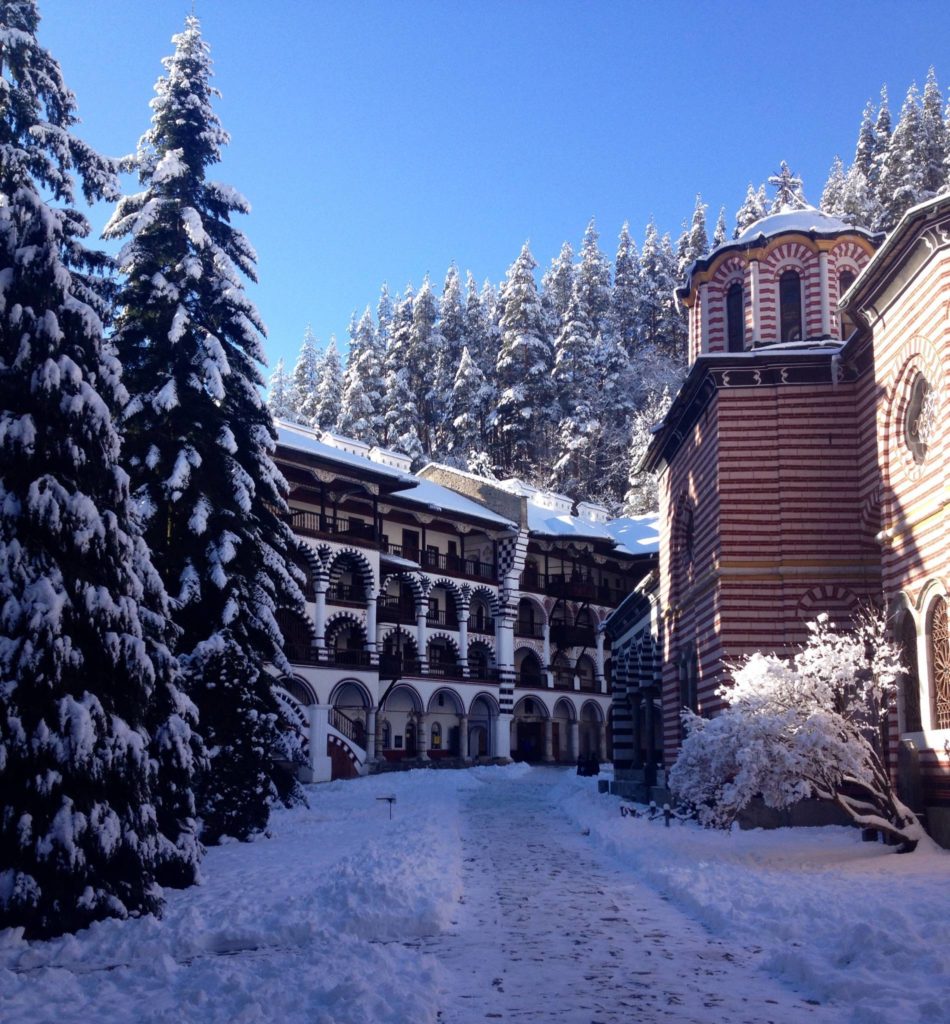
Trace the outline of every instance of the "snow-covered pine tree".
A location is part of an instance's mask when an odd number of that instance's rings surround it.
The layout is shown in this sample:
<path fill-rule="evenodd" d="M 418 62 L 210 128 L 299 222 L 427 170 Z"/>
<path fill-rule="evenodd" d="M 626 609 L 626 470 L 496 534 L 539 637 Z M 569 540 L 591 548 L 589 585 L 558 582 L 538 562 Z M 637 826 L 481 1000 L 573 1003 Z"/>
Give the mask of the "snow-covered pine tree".
<path fill-rule="evenodd" d="M 925 147 L 918 90 L 914 82 L 908 90 L 896 127 L 890 137 L 886 154 L 881 165 L 878 186 L 878 197 L 882 205 L 880 227 L 886 230 L 892 229 L 906 210 L 924 198 L 924 171 L 923 156 Z"/>
<path fill-rule="evenodd" d="M 162 902 L 154 881 L 163 870 L 172 881 L 194 881 L 200 849 L 195 836 L 191 772 L 200 747 L 191 732 L 192 708 L 177 690 L 177 669 L 166 644 L 171 631 L 166 595 L 131 510 L 127 477 L 119 465 L 120 441 L 112 419 L 126 398 L 113 348 L 102 337 L 108 302 L 100 274 L 108 261 L 82 244 L 89 224 L 75 206 L 75 175 L 87 201 L 117 197 L 113 167 L 72 134 L 77 109 L 56 61 L 36 40 L 39 18 L 34 0 L 1 0 L 0 5 L 0 93 L 0 259 L 3 299 L 0 311 L 0 690 L 0 928 L 23 927 L 26 938 L 43 938 L 84 927 L 94 920 L 159 911 Z M 181 818 L 162 833 L 172 809 Z"/>
<path fill-rule="evenodd" d="M 783 160 L 780 164 L 778 173 L 768 178 L 768 183 L 775 188 L 775 192 L 770 209 L 770 213 L 777 213 L 786 210 L 795 210 L 807 208 L 808 204 L 803 193 L 802 179 L 792 173 L 787 163 Z"/>
<path fill-rule="evenodd" d="M 486 329 L 486 342 L 482 349 L 482 358 L 479 365 L 487 380 L 497 391 L 497 363 L 501 345 L 501 304 L 498 291 L 490 280 L 486 279 L 483 283 L 479 297 L 482 311 L 482 319 Z"/>
<path fill-rule="evenodd" d="M 143 191 L 121 199 L 106 231 L 107 237 L 127 239 L 118 259 L 125 278 L 119 290 L 115 336 L 131 398 L 124 412 L 125 457 L 156 565 L 174 600 L 174 619 L 181 632 L 179 649 L 194 665 L 194 651 L 226 629 L 249 667 L 240 695 L 229 690 L 230 680 L 190 671 L 191 695 L 199 709 L 203 729 L 218 736 L 204 790 L 206 796 L 220 765 L 221 738 L 228 729 L 271 729 L 272 742 L 258 748 L 268 780 L 279 774 L 266 755 L 281 744 L 276 722 L 277 704 L 262 668 L 265 662 L 286 666 L 276 614 L 280 606 L 303 610 L 304 597 L 290 566 L 296 539 L 281 516 L 287 512 L 286 484 L 274 464 L 275 433 L 271 416 L 260 395 L 263 323 L 243 289 L 242 276 L 256 279 L 254 252 L 247 238 L 231 224 L 232 215 L 248 211 L 248 202 L 232 188 L 206 179 L 228 138 L 212 108 L 211 61 L 196 18 L 189 15 L 155 88 L 151 125 L 128 164 L 137 171 Z M 251 774 L 234 813 L 252 829 L 266 816 L 275 783 L 262 784 Z M 232 718 L 235 704 L 248 709 L 242 723 Z"/>
<path fill-rule="evenodd" d="M 413 324 L 414 291 L 411 282 L 405 289 L 404 297 L 396 303 L 391 322 L 391 336 L 385 359 L 385 371 L 383 387 L 383 444 L 409 455 L 415 464 L 421 462 L 424 452 L 419 436 L 420 420 L 410 376 L 411 339 Z"/>
<path fill-rule="evenodd" d="M 638 309 L 638 334 L 642 345 L 649 347 L 659 347 L 672 358 L 679 359 L 685 355 L 685 321 L 675 302 L 674 291 L 676 276 L 676 258 L 669 236 L 659 237 L 655 223 L 651 218 L 646 230 L 640 257 L 640 303 Z"/>
<path fill-rule="evenodd" d="M 577 296 L 583 307 L 592 332 L 592 337 L 602 333 L 609 328 L 610 295 L 611 287 L 609 262 L 599 247 L 599 237 L 593 218 L 586 228 L 580 252 L 580 258 L 575 277 Z"/>
<path fill-rule="evenodd" d="M 831 216 L 842 218 L 844 211 L 844 203 L 846 176 L 840 156 L 835 155 L 820 201 L 820 207 L 821 211 Z"/>
<path fill-rule="evenodd" d="M 465 307 L 462 300 L 461 285 L 457 267 L 453 263 L 447 272 L 439 305 L 439 334 L 441 338 L 441 345 L 438 352 L 432 384 L 432 412 L 435 423 L 435 453 L 439 455 L 449 450 L 452 417 L 451 408 L 455 379 L 467 341 L 465 331 Z"/>
<path fill-rule="evenodd" d="M 389 346 L 391 338 L 393 318 L 393 305 L 388 288 L 388 284 L 384 282 L 381 288 L 380 295 L 377 306 L 377 350 L 383 358 Z"/>
<path fill-rule="evenodd" d="M 687 354 L 688 321 L 685 308 L 681 306 L 675 295 L 676 275 L 676 258 L 669 234 L 665 234 L 661 240 L 660 257 L 661 273 L 657 280 L 661 304 L 660 335 L 664 349 L 675 362 L 685 361 Z M 669 288 L 659 288 L 660 281 L 669 281 Z"/>
<path fill-rule="evenodd" d="M 340 413 L 343 387 L 343 379 L 340 359 L 335 336 L 331 336 L 323 356 L 320 361 L 314 406 L 314 415 L 310 425 L 321 430 L 331 430 L 335 428 Z"/>
<path fill-rule="evenodd" d="M 629 447 L 626 463 L 629 468 L 627 480 L 628 488 L 623 498 L 624 514 L 637 515 L 657 511 L 659 506 L 658 479 L 653 473 L 640 471 L 639 466 L 646 453 L 652 438 L 652 428 L 663 419 L 671 404 L 670 389 L 665 387 L 659 390 L 651 390 L 647 392 L 644 403 L 631 418 Z"/>
<path fill-rule="evenodd" d="M 706 204 L 702 203 L 702 196 L 697 193 L 695 206 L 690 225 L 684 232 L 677 261 L 677 281 L 685 280 L 686 271 L 692 263 L 708 254 L 709 246 L 705 217 Z"/>
<path fill-rule="evenodd" d="M 564 317 L 561 330 L 554 343 L 554 359 L 551 373 L 558 408 L 552 471 L 549 484 L 573 496 L 582 497 L 593 474 L 597 426 L 592 408 L 598 385 L 595 373 L 595 347 L 592 321 L 589 315 L 588 292 L 579 273 Z"/>
<path fill-rule="evenodd" d="M 871 201 L 878 215 L 878 219 L 873 226 L 879 230 L 883 219 L 883 210 L 886 197 L 881 193 L 881 177 L 888 152 L 892 127 L 892 119 L 889 107 L 888 93 L 886 85 L 882 85 L 878 109 L 873 131 L 873 141 L 874 145 L 870 170 L 867 175 L 868 186 Z"/>
<path fill-rule="evenodd" d="M 872 101 L 868 100 L 863 112 L 858 134 L 853 165 L 857 166 L 866 179 L 870 177 L 875 156 L 877 151 L 874 124 L 874 106 Z"/>
<path fill-rule="evenodd" d="M 440 383 L 434 371 L 440 364 L 443 341 L 439 328 L 439 303 L 433 291 L 427 274 L 413 302 L 407 361 L 404 365 L 408 374 L 407 378 L 419 416 L 418 433 L 425 453 L 429 454 L 434 450 L 436 435 L 449 395 L 440 391 Z"/>
<path fill-rule="evenodd" d="M 726 241 L 727 235 L 725 206 L 721 206 L 715 227 L 711 245 L 712 249 L 716 249 Z"/>
<path fill-rule="evenodd" d="M 611 296 L 611 334 L 626 353 L 630 356 L 636 347 L 637 341 L 637 313 L 640 302 L 640 280 L 639 257 L 636 245 L 629 232 L 629 225 L 625 221 L 620 233 L 614 267 L 614 281 Z"/>
<path fill-rule="evenodd" d="M 286 371 L 283 358 L 279 358 L 277 362 L 275 369 L 268 382 L 268 396 L 267 403 L 272 416 L 277 419 L 288 420 L 294 419 L 291 401 L 292 378 Z"/>
<path fill-rule="evenodd" d="M 558 256 L 552 260 L 551 265 L 542 277 L 541 284 L 541 299 L 546 333 L 552 338 L 558 335 L 572 294 L 575 274 L 573 249 L 570 242 L 564 241 Z"/>
<path fill-rule="evenodd" d="M 500 322 L 501 337 L 497 364 L 498 398 L 494 416 L 494 426 L 498 450 L 496 461 L 510 471 L 523 476 L 532 476 L 546 453 L 544 432 L 549 425 L 552 400 L 550 373 L 552 362 L 551 347 L 544 330 L 542 310 L 533 272 L 537 265 L 526 242 L 514 263 L 510 266 L 500 298 L 504 309 Z"/>
<path fill-rule="evenodd" d="M 751 182 L 750 182 L 743 202 L 736 214 L 736 223 L 733 236 L 735 239 L 750 225 L 766 216 L 767 208 L 764 198 L 764 185 L 757 191 Z"/>
<path fill-rule="evenodd" d="M 947 129 L 943 119 L 943 104 L 941 91 L 936 79 L 935 69 L 931 67 L 928 72 L 923 94 L 921 116 L 922 124 L 923 150 L 922 156 L 923 198 L 929 198 L 946 190 L 947 180 L 946 162 L 948 155 L 948 142 Z"/>
<path fill-rule="evenodd" d="M 484 374 L 486 361 L 493 371 L 496 353 L 490 349 L 490 327 L 489 320 L 482 305 L 478 287 L 472 274 L 468 271 L 466 279 L 466 295 L 464 311 L 464 335 L 470 357 Z"/>
<path fill-rule="evenodd" d="M 320 371 L 320 355 L 317 341 L 309 324 L 305 330 L 301 346 L 293 369 L 289 404 L 292 410 L 293 420 L 307 426 L 313 422 L 316 411 L 316 395 Z"/>
<path fill-rule="evenodd" d="M 345 435 L 376 445 L 380 439 L 381 417 L 377 411 L 381 404 L 382 368 L 375 326 L 368 306 L 352 332 L 340 403 L 340 412 L 335 429 Z"/>
<path fill-rule="evenodd" d="M 468 348 L 464 346 L 453 385 L 449 416 L 449 429 L 446 434 L 447 450 L 460 467 L 465 468 L 473 453 L 483 451 L 486 432 L 485 424 L 489 409 L 492 392 L 479 368 L 470 355 Z"/>
<path fill-rule="evenodd" d="M 626 485 L 626 461 L 629 444 L 630 424 L 642 387 L 635 365 L 615 337 L 608 334 L 595 338 L 594 359 L 596 380 L 592 403 L 593 419 L 597 425 L 594 441 L 594 462 L 592 474 L 586 485 L 587 495 L 600 501 L 613 511 L 618 511 Z"/>
<path fill-rule="evenodd" d="M 856 162 L 848 171 L 843 184 L 840 200 L 840 216 L 845 222 L 870 229 L 879 221 L 879 208 L 875 201 L 866 178 Z"/>

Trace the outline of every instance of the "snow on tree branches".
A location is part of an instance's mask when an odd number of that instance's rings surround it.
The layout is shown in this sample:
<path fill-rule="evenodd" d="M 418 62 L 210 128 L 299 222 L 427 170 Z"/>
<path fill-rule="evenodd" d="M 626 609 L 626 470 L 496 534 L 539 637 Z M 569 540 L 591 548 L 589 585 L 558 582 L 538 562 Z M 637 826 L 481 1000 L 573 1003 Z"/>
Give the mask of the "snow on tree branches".
<path fill-rule="evenodd" d="M 860 615 L 853 631 L 837 630 L 825 614 L 808 625 L 809 639 L 790 660 L 771 654 L 754 654 L 734 671 L 734 682 L 718 692 L 730 705 L 715 718 L 705 719 L 685 709 L 682 716 L 688 733 L 669 776 L 670 789 L 678 799 L 695 807 L 703 824 L 727 828 L 755 796 L 761 796 L 767 806 L 780 809 L 812 796 L 833 801 L 859 826 L 877 829 L 901 841 L 903 850 L 912 850 L 925 835 L 917 818 L 895 795 L 883 759 L 881 738 L 901 670 L 897 648 L 887 640 L 884 618 L 866 612 Z"/>

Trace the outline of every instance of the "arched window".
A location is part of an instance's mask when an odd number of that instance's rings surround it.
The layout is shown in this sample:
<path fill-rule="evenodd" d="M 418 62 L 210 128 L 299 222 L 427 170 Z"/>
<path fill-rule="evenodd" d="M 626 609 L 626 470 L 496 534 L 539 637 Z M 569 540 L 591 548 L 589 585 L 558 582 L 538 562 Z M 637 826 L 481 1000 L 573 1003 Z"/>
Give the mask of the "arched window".
<path fill-rule="evenodd" d="M 904 730 L 909 733 L 922 731 L 917 651 L 917 636 L 915 623 L 911 614 L 905 612 L 901 620 L 896 637 L 901 653 L 901 661 L 904 668 L 901 679 L 901 688 L 904 717 Z"/>
<path fill-rule="evenodd" d="M 839 300 L 851 286 L 855 280 L 855 275 L 851 270 L 846 270 L 841 272 L 838 278 L 838 294 Z M 847 312 L 842 312 L 840 319 L 840 331 L 842 339 L 846 339 L 852 334 L 856 327 L 855 323 L 851 317 Z"/>
<path fill-rule="evenodd" d="M 744 337 L 744 302 L 743 287 L 740 282 L 734 282 L 727 291 L 726 303 L 727 335 L 728 351 L 733 352 L 743 351 L 745 346 Z"/>
<path fill-rule="evenodd" d="M 939 729 L 950 729 L 950 630 L 948 630 L 948 610 L 946 598 L 940 597 L 935 600 L 928 616 L 928 644 L 929 666 L 933 707 L 933 726 Z"/>
<path fill-rule="evenodd" d="M 779 282 L 780 314 L 780 341 L 785 342 L 802 340 L 803 336 L 802 310 L 801 303 L 801 278 L 796 270 L 787 270 L 781 276 Z"/>

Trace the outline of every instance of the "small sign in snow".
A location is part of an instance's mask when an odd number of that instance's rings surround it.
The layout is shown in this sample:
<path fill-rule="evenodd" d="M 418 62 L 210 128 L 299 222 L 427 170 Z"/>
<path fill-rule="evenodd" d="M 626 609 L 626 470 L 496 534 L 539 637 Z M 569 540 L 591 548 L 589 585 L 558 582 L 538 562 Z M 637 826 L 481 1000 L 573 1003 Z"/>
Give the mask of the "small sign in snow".
<path fill-rule="evenodd" d="M 389 805 L 389 819 L 392 820 L 392 806 L 396 801 L 396 795 L 385 795 L 375 798 L 379 801 L 387 801 Z"/>

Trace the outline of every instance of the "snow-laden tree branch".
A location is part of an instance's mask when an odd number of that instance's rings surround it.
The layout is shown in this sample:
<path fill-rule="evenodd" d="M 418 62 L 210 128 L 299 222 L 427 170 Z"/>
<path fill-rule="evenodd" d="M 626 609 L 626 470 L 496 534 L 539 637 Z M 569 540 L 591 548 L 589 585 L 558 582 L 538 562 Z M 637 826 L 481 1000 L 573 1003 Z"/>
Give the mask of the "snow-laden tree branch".
<path fill-rule="evenodd" d="M 818 797 L 836 802 L 858 826 L 878 829 L 900 840 L 905 850 L 912 850 L 925 833 L 914 814 L 896 797 L 883 761 L 884 730 L 901 668 L 897 648 L 887 640 L 884 617 L 869 612 L 861 614 L 853 631 L 838 631 L 826 614 L 809 624 L 809 639 L 791 659 L 757 653 L 734 669 L 734 681 L 718 692 L 730 704 L 717 718 L 705 719 L 684 709 L 683 716 L 688 734 L 670 774 L 670 788 L 678 799 L 694 806 L 702 823 L 715 827 L 728 827 L 755 796 L 761 796 L 768 807 L 784 808 L 804 798 Z"/>

